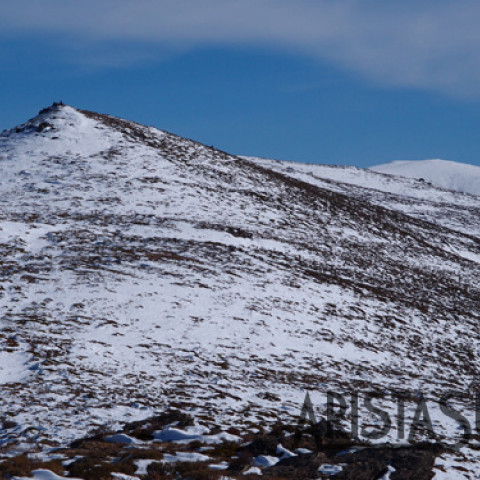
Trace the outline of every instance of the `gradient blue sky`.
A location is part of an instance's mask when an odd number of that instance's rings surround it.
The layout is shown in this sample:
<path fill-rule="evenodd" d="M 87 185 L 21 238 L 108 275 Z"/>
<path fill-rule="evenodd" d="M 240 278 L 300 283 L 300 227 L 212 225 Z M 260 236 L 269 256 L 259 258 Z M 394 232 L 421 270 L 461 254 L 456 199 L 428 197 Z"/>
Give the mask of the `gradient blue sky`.
<path fill-rule="evenodd" d="M 399 159 L 442 158 L 480 165 L 480 4 L 471 1 L 399 2 L 340 0 L 163 0 L 83 0 L 19 0 L 0 4 L 0 130 L 22 122 L 53 101 L 61 100 L 74 106 L 112 114 L 162 128 L 235 153 L 317 163 L 329 163 L 367 166 Z"/>

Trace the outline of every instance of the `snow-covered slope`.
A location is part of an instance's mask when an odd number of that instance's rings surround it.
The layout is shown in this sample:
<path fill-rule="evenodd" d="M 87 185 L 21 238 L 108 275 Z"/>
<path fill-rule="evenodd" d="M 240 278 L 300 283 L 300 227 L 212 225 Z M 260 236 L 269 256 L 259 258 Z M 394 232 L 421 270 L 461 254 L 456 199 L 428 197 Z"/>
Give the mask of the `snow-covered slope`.
<path fill-rule="evenodd" d="M 421 179 L 447 189 L 468 193 L 475 195 L 480 195 L 480 167 L 462 163 L 437 159 L 432 160 L 414 161 L 394 161 L 389 163 L 371 167 L 371 170 L 387 174 L 398 175 L 409 178 Z"/>
<path fill-rule="evenodd" d="M 168 405 L 187 410 L 203 423 L 248 429 L 298 415 L 306 389 L 320 410 L 327 389 L 417 393 L 433 398 L 448 387 L 464 391 L 479 373 L 478 344 L 480 337 L 480 198 L 439 189 L 425 183 L 353 168 L 315 166 L 237 157 L 157 129 L 57 104 L 20 127 L 0 134 L 0 359 L 12 368 L 0 370 L 1 409 L 17 426 L 0 430 L 1 440 L 43 446 L 70 441 L 94 427 L 146 417 Z M 437 429 L 445 432 L 444 418 L 431 411 Z M 474 471 L 475 452 L 468 451 L 467 471 Z M 457 455 L 443 460 L 456 463 Z"/>

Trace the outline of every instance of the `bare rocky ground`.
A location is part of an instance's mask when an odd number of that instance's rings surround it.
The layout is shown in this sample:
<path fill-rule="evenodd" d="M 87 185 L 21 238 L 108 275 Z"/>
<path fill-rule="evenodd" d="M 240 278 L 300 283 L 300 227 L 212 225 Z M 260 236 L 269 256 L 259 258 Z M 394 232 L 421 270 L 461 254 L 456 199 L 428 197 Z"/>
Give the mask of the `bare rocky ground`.
<path fill-rule="evenodd" d="M 394 447 L 390 446 L 370 446 L 366 443 L 356 444 L 346 435 L 335 432 L 329 436 L 322 432 L 322 424 L 311 425 L 301 430 L 297 426 L 275 425 L 271 430 L 240 437 L 241 432 L 236 429 L 229 429 L 230 440 L 212 444 L 207 438 L 215 435 L 215 429 L 200 439 L 188 438 L 186 430 L 194 424 L 193 418 L 178 411 L 171 411 L 148 419 L 125 425 L 123 429 L 116 432 L 98 431 L 65 447 L 50 452 L 51 459 L 46 458 L 42 461 L 25 455 L 12 458 L 0 465 L 0 474 L 23 476 L 42 469 L 87 480 L 107 480 L 111 478 L 137 478 L 143 480 L 158 480 L 184 478 L 195 480 L 234 479 L 255 479 L 260 475 L 273 480 L 334 478 L 344 480 L 367 480 L 385 478 L 409 480 L 431 479 L 435 458 L 444 452 L 444 448 L 426 443 L 413 446 Z M 162 442 L 160 432 L 174 432 L 178 439 Z M 181 461 L 182 455 L 191 457 L 191 461 Z"/>

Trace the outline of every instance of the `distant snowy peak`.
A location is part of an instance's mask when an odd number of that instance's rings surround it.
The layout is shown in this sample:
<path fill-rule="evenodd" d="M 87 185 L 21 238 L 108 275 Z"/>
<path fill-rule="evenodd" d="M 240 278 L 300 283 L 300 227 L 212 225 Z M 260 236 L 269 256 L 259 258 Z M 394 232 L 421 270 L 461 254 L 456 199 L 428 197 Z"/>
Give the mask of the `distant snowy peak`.
<path fill-rule="evenodd" d="M 475 195 L 480 195 L 480 167 L 462 163 L 437 159 L 432 160 L 414 161 L 396 161 L 372 167 L 370 169 L 377 172 L 417 179 L 422 179 L 447 189 L 454 190 Z"/>

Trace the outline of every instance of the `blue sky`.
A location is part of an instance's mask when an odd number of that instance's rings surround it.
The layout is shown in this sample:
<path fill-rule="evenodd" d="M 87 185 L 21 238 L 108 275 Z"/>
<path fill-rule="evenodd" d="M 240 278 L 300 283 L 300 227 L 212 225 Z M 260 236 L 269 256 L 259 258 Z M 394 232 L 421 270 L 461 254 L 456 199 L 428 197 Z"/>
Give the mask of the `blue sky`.
<path fill-rule="evenodd" d="M 0 4 L 0 130 L 22 122 L 53 101 L 61 100 L 74 106 L 109 113 L 151 125 L 213 145 L 233 153 L 310 162 L 367 166 L 399 159 L 442 158 L 480 165 L 480 34 L 477 26 L 480 19 L 480 5 L 471 1 L 401 2 L 338 0 L 205 0 L 201 2 L 190 0 L 86 0 L 79 2 L 64 0 L 21 0 Z"/>

